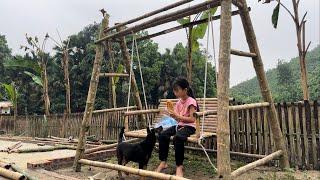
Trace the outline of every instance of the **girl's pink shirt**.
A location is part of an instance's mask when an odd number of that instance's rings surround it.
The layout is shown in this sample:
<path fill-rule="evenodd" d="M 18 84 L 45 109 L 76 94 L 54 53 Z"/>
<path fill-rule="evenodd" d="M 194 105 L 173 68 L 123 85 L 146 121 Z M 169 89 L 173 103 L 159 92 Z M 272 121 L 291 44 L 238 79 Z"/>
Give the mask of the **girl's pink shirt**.
<path fill-rule="evenodd" d="M 185 100 L 179 99 L 174 108 L 174 111 L 178 114 L 185 117 L 190 117 L 190 106 L 195 106 L 193 107 L 197 108 L 197 103 L 195 99 L 191 97 L 189 97 Z M 195 122 L 191 123 L 183 122 L 184 121 L 179 121 L 178 125 L 183 126 L 190 126 L 195 127 Z"/>

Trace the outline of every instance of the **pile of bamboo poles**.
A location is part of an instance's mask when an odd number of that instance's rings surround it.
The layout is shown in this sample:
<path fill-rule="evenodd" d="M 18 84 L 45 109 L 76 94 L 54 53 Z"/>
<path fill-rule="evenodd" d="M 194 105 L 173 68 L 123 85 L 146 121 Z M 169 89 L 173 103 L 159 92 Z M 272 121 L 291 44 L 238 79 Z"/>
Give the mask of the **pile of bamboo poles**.
<path fill-rule="evenodd" d="M 3 160 L 0 160 L 0 178 L 1 180 L 1 176 L 2 177 L 15 180 L 33 180 L 37 179 L 33 177 L 28 174 L 23 170 L 13 163 L 8 162 Z"/>

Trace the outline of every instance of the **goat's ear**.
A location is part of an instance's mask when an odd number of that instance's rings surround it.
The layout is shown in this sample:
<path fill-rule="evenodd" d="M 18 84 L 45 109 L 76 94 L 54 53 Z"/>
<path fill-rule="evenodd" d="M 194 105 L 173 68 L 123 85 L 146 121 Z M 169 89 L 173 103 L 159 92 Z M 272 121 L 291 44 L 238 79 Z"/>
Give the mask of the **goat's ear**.
<path fill-rule="evenodd" d="M 150 134 L 151 132 L 149 127 L 147 127 L 147 134 Z"/>

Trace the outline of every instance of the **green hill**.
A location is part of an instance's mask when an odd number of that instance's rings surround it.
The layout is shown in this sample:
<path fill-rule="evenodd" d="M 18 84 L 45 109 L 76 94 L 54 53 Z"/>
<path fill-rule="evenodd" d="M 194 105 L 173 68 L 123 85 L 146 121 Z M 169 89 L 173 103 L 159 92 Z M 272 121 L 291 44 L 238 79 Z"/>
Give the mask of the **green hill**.
<path fill-rule="evenodd" d="M 298 57 L 292 59 L 288 62 L 282 62 L 278 64 L 277 68 L 271 69 L 266 72 L 269 85 L 271 89 L 272 94 L 276 102 L 289 101 L 298 101 L 303 99 L 300 83 L 300 70 L 299 61 Z M 306 58 L 308 75 L 308 80 L 310 96 L 310 100 L 320 99 L 320 45 L 319 45 L 308 53 Z M 256 77 L 251 79 L 243 82 L 231 88 L 231 96 L 236 98 L 238 101 L 247 102 L 257 102 L 262 100 L 258 82 Z M 288 76 L 290 77 L 283 77 Z"/>

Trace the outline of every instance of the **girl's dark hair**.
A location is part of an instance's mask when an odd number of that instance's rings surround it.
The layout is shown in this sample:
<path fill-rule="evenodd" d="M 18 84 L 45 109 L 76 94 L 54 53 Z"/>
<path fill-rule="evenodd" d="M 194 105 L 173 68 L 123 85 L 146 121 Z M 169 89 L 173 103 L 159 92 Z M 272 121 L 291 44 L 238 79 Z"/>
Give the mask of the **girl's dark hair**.
<path fill-rule="evenodd" d="M 182 89 L 187 89 L 187 94 L 190 98 L 191 97 L 196 100 L 195 96 L 194 95 L 193 91 L 189 84 L 189 83 L 186 78 L 182 77 L 179 77 L 175 79 L 172 86 L 175 91 L 179 86 Z M 196 101 L 197 105 L 196 110 L 199 111 L 199 106 L 197 102 Z"/>

